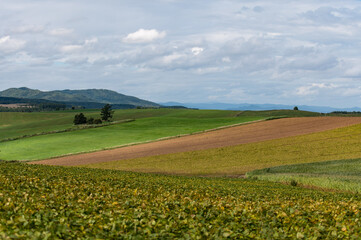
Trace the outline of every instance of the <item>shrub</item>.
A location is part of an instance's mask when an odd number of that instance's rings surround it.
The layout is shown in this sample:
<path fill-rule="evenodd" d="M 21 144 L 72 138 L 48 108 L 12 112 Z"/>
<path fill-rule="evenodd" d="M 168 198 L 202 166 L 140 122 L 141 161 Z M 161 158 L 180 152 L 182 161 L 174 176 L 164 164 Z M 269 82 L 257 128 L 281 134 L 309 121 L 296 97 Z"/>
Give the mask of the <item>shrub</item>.
<path fill-rule="evenodd" d="M 77 114 L 75 115 L 73 123 L 76 125 L 83 124 L 87 123 L 87 119 L 84 115 L 83 113 L 79 113 L 81 114 Z"/>
<path fill-rule="evenodd" d="M 293 180 L 291 180 L 290 185 L 295 187 L 296 186 L 298 185 L 297 181 Z"/>
<path fill-rule="evenodd" d="M 102 120 L 100 119 L 95 119 L 93 123 L 96 124 L 102 124 Z"/>
<path fill-rule="evenodd" d="M 87 120 L 87 124 L 94 124 L 94 119 L 95 118 L 91 117 Z"/>

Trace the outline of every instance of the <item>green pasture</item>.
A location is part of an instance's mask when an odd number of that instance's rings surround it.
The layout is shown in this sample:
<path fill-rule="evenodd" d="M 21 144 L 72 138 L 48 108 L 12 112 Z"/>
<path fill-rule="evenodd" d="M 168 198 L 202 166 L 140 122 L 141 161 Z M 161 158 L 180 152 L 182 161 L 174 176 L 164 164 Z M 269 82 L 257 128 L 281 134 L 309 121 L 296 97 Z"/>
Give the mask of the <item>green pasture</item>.
<path fill-rule="evenodd" d="M 125 160 L 87 165 L 87 167 L 113 169 L 129 171 L 150 172 L 189 175 L 224 176 L 241 175 L 253 170 L 272 167 L 282 165 L 346 159 L 361 158 L 361 124 L 348 127 L 310 134 L 242 145 L 179 153 Z"/>
<path fill-rule="evenodd" d="M 96 169 L 42 166 L 13 163 L 0 163 L 0 239 L 7 239 L 359 239 L 361 235 L 361 199 L 359 195 L 334 193 L 311 190 L 282 184 L 255 180 L 216 178 L 195 178 L 155 175 Z"/>
<path fill-rule="evenodd" d="M 247 173 L 247 177 L 256 177 L 259 179 L 270 181 L 274 181 L 290 183 L 293 181 L 293 184 L 299 184 L 309 186 L 314 186 L 327 189 L 332 189 L 355 192 L 361 193 L 361 159 L 352 159 L 348 160 L 341 160 L 321 162 L 281 166 L 257 170 Z"/>
<path fill-rule="evenodd" d="M 73 123 L 74 115 L 82 111 L 87 117 L 100 118 L 100 110 L 86 110 L 73 110 L 46 112 L 34 112 L 30 113 L 14 112 L 0 112 L 0 141 L 11 138 L 15 138 L 23 136 L 67 129 L 73 127 Z M 154 117 L 160 117 L 164 116 L 176 118 L 214 118 L 243 117 L 275 117 L 284 116 L 288 117 L 297 116 L 316 116 L 319 114 L 302 111 L 281 110 L 265 111 L 231 111 L 209 110 L 174 109 L 131 109 L 127 110 L 115 110 L 113 120 L 115 121 L 127 119 L 134 119 Z"/>
<path fill-rule="evenodd" d="M 240 112 L 232 111 L 202 110 L 152 109 L 136 110 L 122 110 L 116 111 L 114 119 L 135 119 L 135 121 L 96 128 L 60 133 L 50 134 L 11 141 L 0 142 L 0 159 L 5 160 L 33 160 L 44 159 L 63 155 L 100 150 L 128 144 L 154 140 L 165 137 L 188 134 L 218 127 L 263 119 L 266 118 L 261 116 L 236 116 Z M 89 116 L 96 113 L 91 112 L 84 115 Z M 72 120 L 71 116 L 67 116 L 68 120 Z"/>
<path fill-rule="evenodd" d="M 100 118 L 99 111 L 97 110 L 92 110 L 80 111 L 76 110 L 76 111 L 36 112 L 29 113 L 25 112 L 0 112 L 0 141 L 12 138 L 22 137 L 23 136 L 62 130 L 67 129 L 74 127 L 73 124 L 74 115 L 80 112 L 82 112 L 87 116 L 95 118 Z M 120 120 L 123 118 L 119 118 L 116 113 L 115 120 Z"/>
<path fill-rule="evenodd" d="M 0 112 L 0 141 L 10 138 L 13 138 L 40 133 L 67 129 L 73 127 L 73 123 L 74 115 L 82 111 L 87 117 L 100 118 L 100 110 L 68 110 L 66 111 L 40 112 L 27 113 L 13 112 Z M 173 117 L 200 118 L 234 117 L 239 112 L 233 111 L 201 111 L 181 109 L 130 109 L 128 110 L 115 110 L 113 118 L 114 121 L 129 119 L 134 119 L 154 117 L 169 116 Z"/>
<path fill-rule="evenodd" d="M 30 113 L 14 112 L 0 112 L 0 141 L 12 138 L 16 138 L 24 136 L 68 129 L 73 127 L 73 123 L 74 115 L 82 111 L 87 117 L 100 118 L 100 110 L 88 110 L 73 110 L 46 112 L 34 112 Z M 316 116 L 319 114 L 302 111 L 281 110 L 267 111 L 230 111 L 208 110 L 175 109 L 174 109 L 130 109 L 126 110 L 115 110 L 113 120 L 116 121 L 127 119 L 134 119 L 154 117 L 160 117 L 164 116 L 176 118 L 216 118 L 241 117 L 275 117 L 284 116 L 288 117 L 297 116 Z"/>

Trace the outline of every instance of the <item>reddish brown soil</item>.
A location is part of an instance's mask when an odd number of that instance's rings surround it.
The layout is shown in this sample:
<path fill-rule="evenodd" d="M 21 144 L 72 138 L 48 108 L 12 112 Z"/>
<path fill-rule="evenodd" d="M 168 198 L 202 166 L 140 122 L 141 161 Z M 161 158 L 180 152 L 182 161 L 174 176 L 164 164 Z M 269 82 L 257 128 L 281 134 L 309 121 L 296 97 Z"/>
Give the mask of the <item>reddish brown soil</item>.
<path fill-rule="evenodd" d="M 47 160 L 32 162 L 32 164 L 40 164 L 55 165 L 72 166 L 119 160 L 125 159 L 129 159 L 173 153 L 222 147 L 269 140 L 323 131 L 352 125 L 361 123 L 361 117 L 309 117 L 305 118 L 289 118 L 267 121 L 227 128 L 209 132 L 154 142 L 124 147 L 115 149 L 89 153 L 56 158 Z"/>

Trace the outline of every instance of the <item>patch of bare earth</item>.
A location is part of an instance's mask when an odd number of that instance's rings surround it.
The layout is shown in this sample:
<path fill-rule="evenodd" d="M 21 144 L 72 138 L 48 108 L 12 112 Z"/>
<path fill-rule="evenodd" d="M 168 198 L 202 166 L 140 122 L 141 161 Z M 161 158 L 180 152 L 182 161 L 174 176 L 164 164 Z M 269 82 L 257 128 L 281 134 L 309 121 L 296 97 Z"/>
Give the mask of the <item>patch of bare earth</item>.
<path fill-rule="evenodd" d="M 120 160 L 174 153 L 230 146 L 263 141 L 319 132 L 352 125 L 361 123 L 361 117 L 308 117 L 306 118 L 287 118 L 261 122 L 233 127 L 204 133 L 148 143 L 89 153 L 74 155 L 39 161 L 31 162 L 31 164 L 61 165 L 62 166 L 73 166 L 112 161 Z"/>

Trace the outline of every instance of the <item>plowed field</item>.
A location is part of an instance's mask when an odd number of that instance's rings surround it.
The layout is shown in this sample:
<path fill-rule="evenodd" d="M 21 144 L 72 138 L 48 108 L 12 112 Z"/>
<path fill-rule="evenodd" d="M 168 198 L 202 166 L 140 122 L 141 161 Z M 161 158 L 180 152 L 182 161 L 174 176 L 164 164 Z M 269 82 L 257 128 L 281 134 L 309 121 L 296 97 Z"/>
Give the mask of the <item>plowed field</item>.
<path fill-rule="evenodd" d="M 195 135 L 191 135 L 172 139 L 131 146 L 109 150 L 63 157 L 46 160 L 31 162 L 33 164 L 39 164 L 73 166 L 96 163 L 151 156 L 173 153 L 207 149 L 220 147 L 231 146 L 242 144 L 269 140 L 318 132 L 339 128 L 361 123 L 361 117 L 308 117 L 306 118 L 288 118 L 262 122 L 234 127 Z"/>

